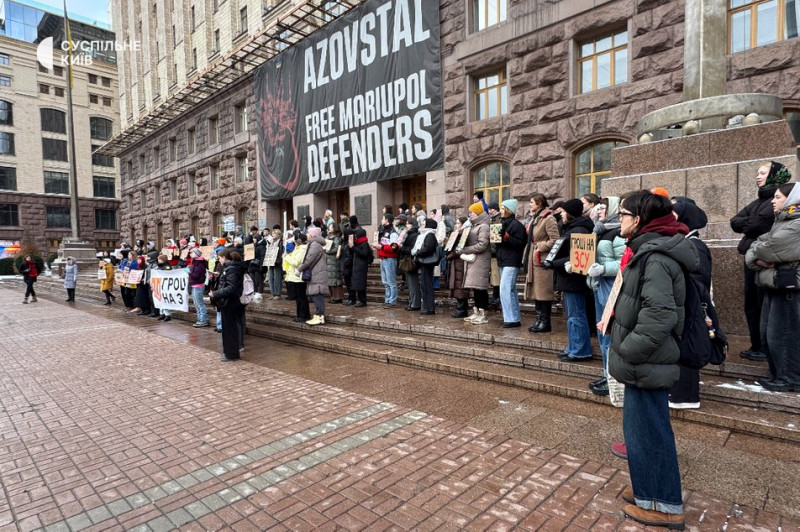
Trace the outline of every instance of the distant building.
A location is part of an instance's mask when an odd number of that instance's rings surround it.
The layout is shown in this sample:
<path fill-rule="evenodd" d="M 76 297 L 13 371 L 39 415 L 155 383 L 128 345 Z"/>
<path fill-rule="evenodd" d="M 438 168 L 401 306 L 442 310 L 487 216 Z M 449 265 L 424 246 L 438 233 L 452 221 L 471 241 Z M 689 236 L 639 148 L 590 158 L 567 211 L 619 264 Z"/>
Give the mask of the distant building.
<path fill-rule="evenodd" d="M 43 252 L 55 252 L 64 236 L 70 236 L 70 208 L 69 151 L 67 143 L 67 67 L 61 62 L 64 21 L 62 16 L 24 0 L 0 0 L 0 241 L 33 240 Z M 113 249 L 119 241 L 118 208 L 119 189 L 113 157 L 93 155 L 92 151 L 118 132 L 117 64 L 115 51 L 97 48 L 76 51 L 92 56 L 91 64 L 83 60 L 73 68 L 73 108 L 81 237 L 94 243 L 98 249 Z M 105 26 L 70 14 L 72 41 L 115 41 L 115 35 Z M 37 61 L 37 45 L 48 37 L 53 37 L 53 68 L 47 68 Z"/>

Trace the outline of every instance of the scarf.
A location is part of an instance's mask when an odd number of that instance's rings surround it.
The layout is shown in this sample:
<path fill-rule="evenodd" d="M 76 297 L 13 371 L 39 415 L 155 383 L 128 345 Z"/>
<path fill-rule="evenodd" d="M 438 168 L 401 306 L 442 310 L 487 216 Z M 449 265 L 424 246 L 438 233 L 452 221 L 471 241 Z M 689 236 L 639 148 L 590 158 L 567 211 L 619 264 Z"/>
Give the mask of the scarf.
<path fill-rule="evenodd" d="M 689 233 L 689 229 L 685 224 L 678 222 L 672 213 L 653 220 L 640 229 L 634 236 L 634 238 L 650 232 L 658 233 L 667 236 L 673 236 L 677 234 L 681 234 L 685 235 Z"/>
<path fill-rule="evenodd" d="M 427 235 L 433 233 L 435 234 L 436 230 L 431 228 L 421 229 L 412 249 L 412 256 L 416 256 L 418 252 L 421 248 Z"/>
<path fill-rule="evenodd" d="M 368 242 L 368 237 L 365 236 L 363 237 L 356 238 L 354 243 L 357 245 L 360 244 L 367 242 Z"/>
<path fill-rule="evenodd" d="M 770 163 L 770 169 L 764 186 L 760 187 L 758 191 L 765 190 L 773 190 L 786 183 L 792 178 L 791 174 L 787 168 L 783 164 L 773 161 Z"/>

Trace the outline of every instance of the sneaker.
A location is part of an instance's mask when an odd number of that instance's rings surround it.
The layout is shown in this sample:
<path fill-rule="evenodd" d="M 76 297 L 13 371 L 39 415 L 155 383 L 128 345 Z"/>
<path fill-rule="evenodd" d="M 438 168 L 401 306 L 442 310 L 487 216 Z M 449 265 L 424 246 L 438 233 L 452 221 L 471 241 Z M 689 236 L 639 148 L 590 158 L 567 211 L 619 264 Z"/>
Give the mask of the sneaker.
<path fill-rule="evenodd" d="M 749 350 L 745 350 L 740 353 L 740 357 L 743 358 L 755 361 L 765 361 L 767 357 L 765 356 L 767 355 L 759 351 Z"/>
<path fill-rule="evenodd" d="M 770 381 L 763 382 L 761 383 L 764 388 L 771 391 L 782 392 L 787 392 L 800 391 L 800 384 L 790 382 L 785 380 L 781 378 L 777 378 L 777 379 Z"/>
<path fill-rule="evenodd" d="M 627 448 L 625 443 L 612 443 L 611 450 L 612 454 L 620 458 L 627 460 Z"/>
<path fill-rule="evenodd" d="M 396 304 L 390 303 L 384 303 L 382 306 L 382 308 L 387 309 L 395 308 L 396 306 Z"/>
<path fill-rule="evenodd" d="M 700 402 L 686 402 L 676 403 L 669 401 L 668 404 L 669 408 L 674 409 L 700 409 Z"/>
<path fill-rule="evenodd" d="M 590 385 L 590 389 L 593 394 L 600 396 L 608 396 L 610 392 L 609 391 L 608 383 L 605 381 L 599 385 L 595 386 Z"/>
<path fill-rule="evenodd" d="M 629 504 L 624 507 L 624 512 L 627 517 L 632 519 L 637 522 L 645 525 L 665 527 L 675 530 L 685 530 L 685 521 L 684 514 L 669 514 L 653 510 L 646 510 L 633 504 Z"/>
<path fill-rule="evenodd" d="M 207 322 L 198 322 L 193 324 L 193 327 L 196 328 L 208 327 L 210 324 Z"/>

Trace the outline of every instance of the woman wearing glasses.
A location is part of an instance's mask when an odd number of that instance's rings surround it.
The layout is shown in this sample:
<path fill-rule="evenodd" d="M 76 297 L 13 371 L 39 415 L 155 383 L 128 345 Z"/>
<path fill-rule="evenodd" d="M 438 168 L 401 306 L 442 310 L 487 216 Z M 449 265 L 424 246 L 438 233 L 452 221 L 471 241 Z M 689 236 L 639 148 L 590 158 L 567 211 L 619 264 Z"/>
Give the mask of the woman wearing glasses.
<path fill-rule="evenodd" d="M 632 487 L 623 490 L 622 497 L 628 504 L 624 507 L 625 515 L 643 524 L 684 529 L 684 512 L 677 455 L 668 406 L 668 392 L 679 377 L 679 347 L 675 339 L 682 333 L 685 315 L 684 308 L 686 293 L 684 271 L 693 272 L 699 268 L 698 250 L 684 237 L 690 230 L 675 219 L 669 199 L 642 190 L 625 199 L 619 211 L 621 237 L 625 237 L 633 255 L 625 270 L 611 328 L 611 343 L 608 354 L 609 374 L 625 385 L 623 428 Z"/>

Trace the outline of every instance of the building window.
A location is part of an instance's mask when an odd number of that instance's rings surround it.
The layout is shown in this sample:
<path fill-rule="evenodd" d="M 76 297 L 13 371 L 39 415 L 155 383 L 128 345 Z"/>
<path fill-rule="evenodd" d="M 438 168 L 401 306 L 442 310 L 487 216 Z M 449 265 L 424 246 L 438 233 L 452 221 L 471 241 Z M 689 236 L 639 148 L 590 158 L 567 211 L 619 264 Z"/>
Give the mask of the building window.
<path fill-rule="evenodd" d="M 221 48 L 220 33 L 220 29 L 215 29 L 217 30 L 214 30 L 213 42 L 213 46 L 212 53 L 216 53 L 220 52 Z"/>
<path fill-rule="evenodd" d="M 234 110 L 235 129 L 235 133 L 241 133 L 247 130 L 247 107 L 245 102 L 235 105 Z"/>
<path fill-rule="evenodd" d="M 49 85 L 45 84 L 39 84 L 39 93 L 44 94 L 49 94 Z"/>
<path fill-rule="evenodd" d="M 160 205 L 161 203 L 161 193 L 160 186 L 158 185 L 154 187 L 154 204 L 156 205 Z"/>
<path fill-rule="evenodd" d="M 507 16 L 507 0 L 472 0 L 473 5 L 474 31 L 479 31 L 497 24 L 506 20 Z"/>
<path fill-rule="evenodd" d="M 107 77 L 102 77 L 101 80 L 102 86 L 105 87 L 111 87 L 111 78 Z"/>
<path fill-rule="evenodd" d="M 729 47 L 730 52 L 734 53 L 783 40 L 798 37 L 798 27 L 800 27 L 800 0 L 729 0 L 728 18 L 730 42 Z"/>
<path fill-rule="evenodd" d="M 0 87 L 10 87 L 11 85 L 11 77 L 9 76 L 4 75 L 0 75 Z"/>
<path fill-rule="evenodd" d="M 510 174 L 509 169 L 509 163 L 501 161 L 492 161 L 472 171 L 473 185 L 473 192 L 480 191 L 484 191 L 484 199 L 487 204 L 493 202 L 500 203 L 509 197 Z"/>
<path fill-rule="evenodd" d="M 578 69 L 580 94 L 628 82 L 628 53 L 627 49 L 628 39 L 627 30 L 623 30 L 611 35 L 605 35 L 579 45 L 579 62 Z"/>
<path fill-rule="evenodd" d="M 800 160 L 800 110 L 791 110 L 785 112 L 784 115 L 785 120 L 787 121 L 789 125 L 795 141 L 797 145 L 797 155 Z"/>
<path fill-rule="evenodd" d="M 193 127 L 187 129 L 187 150 L 189 154 L 194 154 L 196 146 L 196 129 Z"/>
<path fill-rule="evenodd" d="M 213 12 L 215 13 L 218 11 L 220 0 L 212 0 L 212 4 Z"/>
<path fill-rule="evenodd" d="M 116 213 L 114 210 L 106 209 L 95 209 L 95 228 L 99 230 L 115 230 L 117 226 L 116 221 Z"/>
<path fill-rule="evenodd" d="M 128 195 L 126 199 L 128 212 L 131 213 L 132 213 L 133 207 L 133 197 L 132 195 Z"/>
<path fill-rule="evenodd" d="M 10 60 L 9 55 L 4 53 L 0 53 L 0 65 L 10 65 Z"/>
<path fill-rule="evenodd" d="M 139 198 L 140 208 L 144 209 L 146 206 L 147 201 L 146 200 L 147 196 L 145 190 L 140 190 Z"/>
<path fill-rule="evenodd" d="M 59 66 L 54 66 L 53 69 L 53 74 L 54 76 L 63 77 L 63 67 Z"/>
<path fill-rule="evenodd" d="M 38 70 L 41 73 L 49 74 L 49 69 L 44 66 L 40 64 L 39 63 Z"/>
<path fill-rule="evenodd" d="M 144 175 L 147 171 L 146 164 L 146 158 L 144 153 L 140 153 L 138 157 L 139 161 L 139 165 L 140 173 Z"/>
<path fill-rule="evenodd" d="M 328 22 L 343 14 L 344 10 L 344 6 L 335 1 L 330 1 L 325 3 L 324 9 L 323 21 Z"/>
<path fill-rule="evenodd" d="M 192 70 L 196 70 L 198 67 L 197 53 L 197 49 L 193 47 L 192 52 Z"/>
<path fill-rule="evenodd" d="M 170 201 L 174 201 L 177 200 L 177 179 L 174 178 L 169 181 L 169 195 Z"/>
<path fill-rule="evenodd" d="M 70 208 L 63 206 L 46 206 L 46 228 L 71 228 L 70 215 Z"/>
<path fill-rule="evenodd" d="M 209 145 L 213 145 L 219 143 L 219 121 L 217 115 L 208 119 L 208 141 Z"/>
<path fill-rule="evenodd" d="M 90 103 L 95 104 L 99 103 L 98 102 L 98 96 L 94 94 L 90 94 L 89 97 L 89 99 Z"/>
<path fill-rule="evenodd" d="M 237 224 L 242 226 L 246 232 L 250 223 L 250 210 L 248 207 L 240 208 L 237 214 Z"/>
<path fill-rule="evenodd" d="M 18 204 L 0 204 L 0 226 L 19 226 L 19 219 Z"/>
<path fill-rule="evenodd" d="M 46 138 L 42 138 L 42 149 L 43 159 L 68 162 L 67 147 L 67 141 L 63 140 Z"/>
<path fill-rule="evenodd" d="M 197 192 L 196 183 L 196 172 L 190 172 L 187 174 L 188 194 L 190 196 L 195 196 Z"/>
<path fill-rule="evenodd" d="M 192 31 L 194 31 L 197 26 L 196 17 L 196 9 L 194 5 L 190 7 L 190 15 Z"/>
<path fill-rule="evenodd" d="M 219 188 L 219 174 L 218 176 L 219 167 L 216 165 L 210 165 L 209 168 L 209 190 L 215 190 Z"/>
<path fill-rule="evenodd" d="M 99 117 L 90 117 L 90 135 L 92 139 L 103 140 L 107 140 L 111 138 L 113 131 L 113 121 Z"/>
<path fill-rule="evenodd" d="M 246 6 L 240 9 L 239 23 L 240 22 L 239 26 L 239 30 L 240 34 L 247 32 L 248 27 L 247 12 L 247 8 Z"/>
<path fill-rule="evenodd" d="M 44 171 L 44 189 L 45 193 L 69 195 L 69 174 L 64 172 Z"/>
<path fill-rule="evenodd" d="M 54 87 L 54 92 L 55 96 L 60 97 L 64 97 L 64 89 L 61 87 Z"/>
<path fill-rule="evenodd" d="M 590 193 L 601 194 L 601 180 L 611 175 L 611 149 L 618 147 L 625 146 L 629 143 L 622 141 L 601 141 L 578 152 L 575 157 L 575 198 Z"/>
<path fill-rule="evenodd" d="M 103 96 L 102 101 L 103 106 L 110 107 L 112 104 L 112 98 L 110 97 L 104 97 Z"/>
<path fill-rule="evenodd" d="M 16 168 L 12 167 L 6 167 L 0 166 L 0 189 L 5 190 L 17 191 Z"/>
<path fill-rule="evenodd" d="M 495 117 L 503 114 L 507 114 L 508 94 L 508 85 L 506 77 L 505 69 L 497 72 L 475 79 L 474 92 L 475 120 L 481 120 Z"/>
<path fill-rule="evenodd" d="M 212 215 L 212 228 L 215 232 L 214 236 L 221 237 L 224 233 L 224 227 L 223 218 L 221 212 L 217 212 Z"/>
<path fill-rule="evenodd" d="M 13 126 L 13 104 L 10 102 L 4 100 L 0 100 L 0 125 Z"/>
<path fill-rule="evenodd" d="M 172 236 L 176 241 L 180 239 L 181 235 L 180 228 L 181 223 L 179 219 L 177 219 L 172 221 Z"/>
<path fill-rule="evenodd" d="M 195 236 L 196 241 L 200 242 L 200 219 L 197 215 L 191 218 L 191 226 L 190 228 L 192 236 Z"/>
<path fill-rule="evenodd" d="M 155 168 L 157 169 L 161 167 L 160 150 L 160 147 L 154 147 L 152 153 L 153 157 L 154 167 Z"/>
<path fill-rule="evenodd" d="M 171 138 L 168 140 L 169 156 L 169 161 L 172 162 L 176 161 L 177 157 L 177 143 L 175 138 Z"/>
<path fill-rule="evenodd" d="M 100 145 L 91 145 L 92 155 L 92 164 L 94 165 L 108 167 L 114 167 L 114 159 L 112 156 L 102 155 L 94 153 L 96 150 L 100 149 Z"/>
<path fill-rule="evenodd" d="M 246 156 L 242 157 L 236 157 L 235 162 L 236 160 L 235 174 L 237 183 L 242 183 L 248 181 L 249 177 L 248 172 L 248 160 Z"/>
<path fill-rule="evenodd" d="M 15 155 L 15 151 L 14 134 L 6 132 L 0 132 L 0 155 Z"/>
<path fill-rule="evenodd" d="M 113 177 L 93 176 L 93 191 L 95 197 L 100 197 L 115 198 L 115 180 Z"/>
<path fill-rule="evenodd" d="M 41 128 L 43 131 L 66 134 L 66 113 L 56 109 L 40 108 Z"/>
<path fill-rule="evenodd" d="M 88 80 L 90 84 L 97 84 L 98 80 L 98 76 L 94 74 L 88 74 Z"/>

